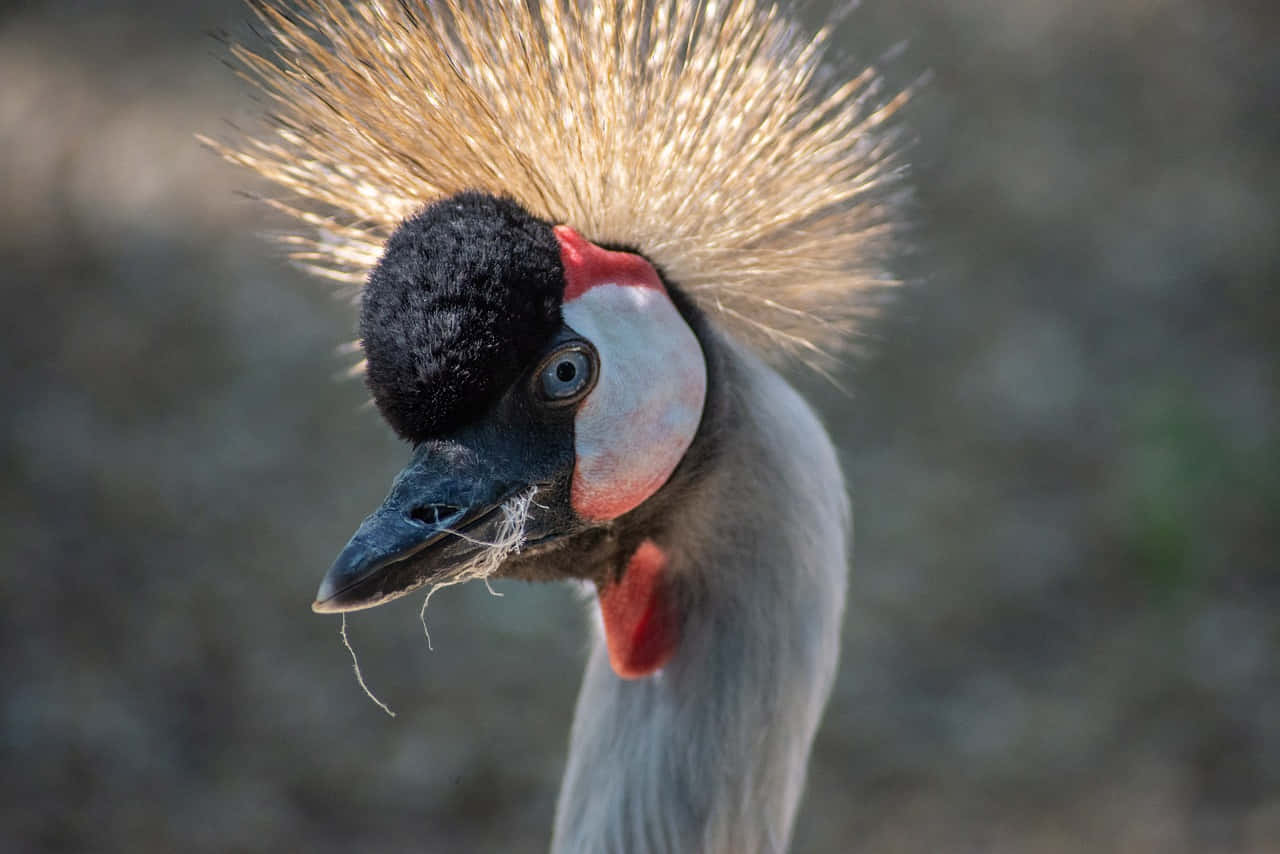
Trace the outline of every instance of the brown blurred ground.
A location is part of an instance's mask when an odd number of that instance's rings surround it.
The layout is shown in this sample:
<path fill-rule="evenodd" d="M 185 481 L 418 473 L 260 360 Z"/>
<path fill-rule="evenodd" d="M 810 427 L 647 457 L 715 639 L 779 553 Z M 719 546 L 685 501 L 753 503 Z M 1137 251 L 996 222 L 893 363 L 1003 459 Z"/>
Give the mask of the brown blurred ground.
<path fill-rule="evenodd" d="M 865 62 L 906 41 L 885 69 L 895 87 L 932 73 L 904 120 L 914 136 L 920 248 L 898 271 L 910 279 L 849 372 L 852 400 L 804 378 L 840 445 L 855 488 L 857 548 L 841 678 L 818 743 L 796 852 L 1277 852 L 1280 848 L 1280 61 L 1275 4 L 1171 0 L 869 0 L 842 30 L 842 46 Z M 260 235 L 282 225 L 232 192 L 251 183 L 193 141 L 255 112 L 207 29 L 250 35 L 239 2 L 21 3 L 0 12 L 0 360 L 0 600 L 0 849 L 7 851 L 544 851 L 584 644 L 584 619 L 570 590 L 506 584 L 497 600 L 480 588 L 443 592 L 429 612 L 436 652 L 427 651 L 412 601 L 353 617 L 349 628 L 370 682 L 400 714 L 389 720 L 356 688 L 334 621 L 306 607 L 323 570 L 405 457 L 352 382 L 332 382 L 353 320 L 349 306 L 287 268 Z"/>

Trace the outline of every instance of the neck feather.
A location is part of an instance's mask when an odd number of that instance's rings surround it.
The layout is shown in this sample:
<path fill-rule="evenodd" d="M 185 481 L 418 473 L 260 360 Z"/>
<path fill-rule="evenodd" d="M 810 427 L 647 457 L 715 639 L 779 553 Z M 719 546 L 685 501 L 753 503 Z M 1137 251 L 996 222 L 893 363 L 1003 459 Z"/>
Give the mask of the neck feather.
<path fill-rule="evenodd" d="M 661 672 L 643 679 L 623 680 L 614 673 L 599 630 L 590 655 L 573 723 L 569 758 L 556 816 L 553 851 L 559 854 L 678 851 L 732 854 L 785 851 L 802 788 L 809 749 L 834 678 L 846 582 L 849 510 L 839 466 L 829 439 L 809 407 L 780 377 L 749 354 L 720 338 L 713 343 L 723 355 L 717 377 L 725 397 L 722 412 L 711 426 L 714 458 L 663 537 L 673 584 L 679 588 L 682 607 L 679 647 Z"/>

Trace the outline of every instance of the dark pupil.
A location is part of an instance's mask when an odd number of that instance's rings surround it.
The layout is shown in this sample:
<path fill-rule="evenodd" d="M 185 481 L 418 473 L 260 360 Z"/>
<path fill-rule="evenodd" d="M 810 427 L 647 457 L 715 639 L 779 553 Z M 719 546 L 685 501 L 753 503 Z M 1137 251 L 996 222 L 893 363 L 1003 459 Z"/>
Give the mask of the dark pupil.
<path fill-rule="evenodd" d="M 576 369 L 572 362 L 568 361 L 561 361 L 556 368 L 556 376 L 559 381 L 566 382 L 573 380 L 576 375 Z"/>

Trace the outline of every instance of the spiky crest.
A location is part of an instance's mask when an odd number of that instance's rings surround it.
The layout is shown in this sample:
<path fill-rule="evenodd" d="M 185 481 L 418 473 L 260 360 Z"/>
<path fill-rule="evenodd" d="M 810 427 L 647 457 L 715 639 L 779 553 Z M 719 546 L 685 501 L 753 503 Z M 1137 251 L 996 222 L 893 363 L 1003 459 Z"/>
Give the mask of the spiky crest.
<path fill-rule="evenodd" d="M 833 80 L 822 64 L 832 27 L 807 38 L 777 7 L 761 0 L 602 0 L 582 4 L 568 0 L 363 0 L 302 0 L 288 10 L 254 3 L 275 45 L 267 53 L 233 45 L 233 54 L 273 104 L 270 129 L 257 137 L 215 147 L 231 160 L 254 169 L 289 194 L 271 202 L 308 226 L 287 239 L 294 259 L 329 278 L 360 284 L 398 222 L 432 200 L 469 188 L 512 197 L 540 218 L 571 225 L 595 243 L 631 247 L 651 259 L 724 326 L 773 358 L 788 352 L 821 369 L 845 344 L 858 316 L 870 312 L 866 291 L 888 283 L 882 264 L 897 223 L 890 186 L 897 171 L 894 134 L 884 126 L 906 97 L 881 98 L 878 77 L 869 69 L 849 81 Z"/>

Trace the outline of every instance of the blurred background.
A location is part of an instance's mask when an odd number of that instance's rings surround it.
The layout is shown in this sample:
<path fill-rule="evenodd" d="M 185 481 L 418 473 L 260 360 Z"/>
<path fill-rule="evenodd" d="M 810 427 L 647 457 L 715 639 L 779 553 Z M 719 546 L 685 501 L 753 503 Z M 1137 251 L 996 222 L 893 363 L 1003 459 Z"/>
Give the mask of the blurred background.
<path fill-rule="evenodd" d="M 795 852 L 1280 852 L 1280 144 L 1280 11 L 1267 0 L 867 0 L 839 32 L 854 67 L 892 53 L 883 70 L 895 88 L 932 75 L 904 115 L 917 189 L 917 249 L 896 271 L 908 279 L 845 376 L 853 396 L 799 376 L 838 441 L 855 496 L 857 543 L 840 679 L 817 741 Z M 322 572 L 407 456 L 351 381 L 336 381 L 354 314 L 328 287 L 293 272 L 263 235 L 284 224 L 234 191 L 255 185 L 194 141 L 252 119 L 258 109 L 207 30 L 249 39 L 249 13 L 239 1 L 19 2 L 0 10 L 0 473 L 0 849 L 7 851 L 545 851 L 585 644 L 587 620 L 569 588 L 500 584 L 501 599 L 476 586 L 441 592 L 428 614 L 436 651 L 427 650 L 413 598 L 348 620 L 370 686 L 399 713 L 391 720 L 358 690 L 334 619 L 308 610 Z"/>

